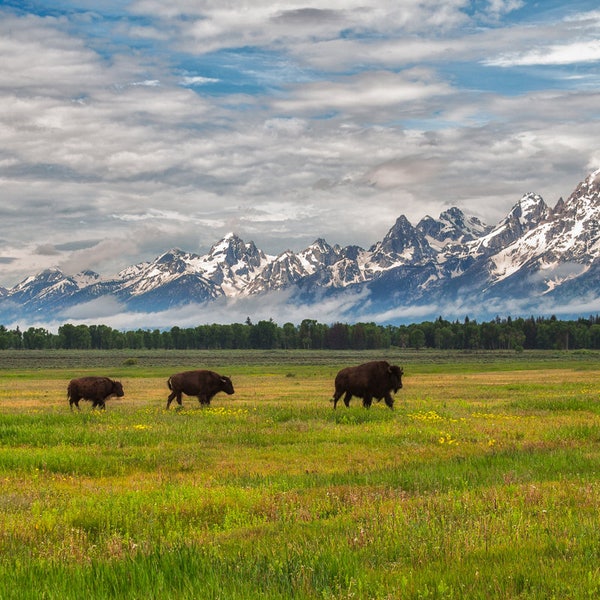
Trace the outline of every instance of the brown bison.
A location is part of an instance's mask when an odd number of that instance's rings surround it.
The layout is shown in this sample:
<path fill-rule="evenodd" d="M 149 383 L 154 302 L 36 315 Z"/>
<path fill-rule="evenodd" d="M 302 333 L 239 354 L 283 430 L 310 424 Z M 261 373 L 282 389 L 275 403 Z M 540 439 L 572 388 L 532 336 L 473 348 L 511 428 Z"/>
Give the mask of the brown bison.
<path fill-rule="evenodd" d="M 363 407 L 370 408 L 373 397 L 379 401 L 383 398 L 389 408 L 393 408 L 394 401 L 391 395 L 392 390 L 395 394 L 402 386 L 403 369 L 397 366 L 392 366 L 386 361 L 372 361 L 353 367 L 345 368 L 339 371 L 335 379 L 335 390 L 333 398 L 334 410 L 339 399 L 344 393 L 343 403 L 348 407 L 352 396 L 362 398 Z"/>
<path fill-rule="evenodd" d="M 87 376 L 82 378 L 72 379 L 68 385 L 67 394 L 71 410 L 74 404 L 79 409 L 79 401 L 82 399 L 92 402 L 92 408 L 98 407 L 105 410 L 105 402 L 110 396 L 124 397 L 124 392 L 121 382 L 112 380 L 107 377 Z"/>
<path fill-rule="evenodd" d="M 213 371 L 205 370 L 193 370 L 175 374 L 170 377 L 167 382 L 168 388 L 172 391 L 168 397 L 166 408 L 169 409 L 171 403 L 175 398 L 180 406 L 182 406 L 182 393 L 191 396 L 197 396 L 201 405 L 210 405 L 211 400 L 217 393 L 222 391 L 230 395 L 234 394 L 234 389 L 230 378 L 225 376 L 220 375 Z"/>

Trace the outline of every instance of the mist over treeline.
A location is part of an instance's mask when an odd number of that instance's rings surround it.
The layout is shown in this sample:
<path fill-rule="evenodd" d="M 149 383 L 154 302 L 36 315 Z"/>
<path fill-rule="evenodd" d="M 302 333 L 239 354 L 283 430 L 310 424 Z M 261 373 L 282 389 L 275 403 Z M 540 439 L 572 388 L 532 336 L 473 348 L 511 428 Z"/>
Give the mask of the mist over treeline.
<path fill-rule="evenodd" d="M 152 329 L 118 330 L 105 325 L 63 324 L 55 334 L 42 327 L 30 327 L 23 331 L 0 326 L 0 349 L 71 349 L 75 350 L 148 349 L 326 349 L 344 350 L 386 349 L 392 347 L 419 349 L 423 348 L 475 350 L 522 349 L 600 349 L 600 315 L 574 320 L 560 320 L 555 317 L 499 318 L 484 322 L 469 319 L 450 321 L 441 318 L 408 325 L 382 325 L 370 322 L 349 324 L 339 322 L 329 325 L 310 319 L 303 320 L 300 324 L 286 323 L 281 326 L 271 320 L 263 320 L 253 323 L 249 317 L 244 323 L 203 325 L 187 328 L 175 326 L 167 330 Z"/>

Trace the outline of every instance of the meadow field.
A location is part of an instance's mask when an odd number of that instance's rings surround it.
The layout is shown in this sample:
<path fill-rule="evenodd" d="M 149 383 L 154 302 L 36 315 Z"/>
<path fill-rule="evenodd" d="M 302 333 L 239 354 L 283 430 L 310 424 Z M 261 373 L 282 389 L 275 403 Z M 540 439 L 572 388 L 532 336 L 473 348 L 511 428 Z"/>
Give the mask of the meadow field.
<path fill-rule="evenodd" d="M 1 600 L 109 598 L 132 599 L 487 599 L 491 598 L 572 599 L 600 597 L 600 354 L 595 352 L 434 352 L 393 350 L 383 352 L 241 351 L 23 351 L 0 351 L 0 596 Z M 382 357 L 405 368 L 404 388 L 398 392 L 393 412 L 380 403 L 365 411 L 356 397 L 349 408 L 332 409 L 333 380 L 339 368 Z M 210 408 L 201 408 L 195 398 L 184 397 L 184 409 L 165 411 L 168 375 L 188 368 L 209 368 L 231 377 L 237 393 L 216 395 Z M 108 400 L 106 411 L 95 411 L 84 401 L 80 412 L 69 410 L 65 389 L 71 377 L 97 373 L 122 380 L 126 396 Z"/>

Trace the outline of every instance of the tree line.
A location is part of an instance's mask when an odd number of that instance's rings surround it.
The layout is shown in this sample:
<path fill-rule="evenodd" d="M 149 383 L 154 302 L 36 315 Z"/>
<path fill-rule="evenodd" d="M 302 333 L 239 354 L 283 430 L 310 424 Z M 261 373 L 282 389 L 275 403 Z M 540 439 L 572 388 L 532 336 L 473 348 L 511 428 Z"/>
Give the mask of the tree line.
<path fill-rule="evenodd" d="M 55 334 L 42 327 L 31 327 L 24 331 L 0 326 L 0 349 L 190 349 L 346 349 L 359 350 L 395 347 L 420 349 L 425 348 L 470 350 L 525 349 L 600 349 L 600 315 L 574 320 L 560 320 L 555 317 L 500 318 L 480 323 L 467 317 L 462 321 L 449 321 L 440 317 L 436 320 L 407 325 L 381 325 L 374 323 L 336 323 L 328 325 L 307 318 L 298 325 L 287 323 L 281 326 L 270 320 L 262 320 L 253 324 L 249 317 L 244 323 L 201 325 L 189 328 L 173 327 L 167 330 L 151 329 L 139 329 L 132 331 L 121 331 L 105 325 L 63 324 Z"/>

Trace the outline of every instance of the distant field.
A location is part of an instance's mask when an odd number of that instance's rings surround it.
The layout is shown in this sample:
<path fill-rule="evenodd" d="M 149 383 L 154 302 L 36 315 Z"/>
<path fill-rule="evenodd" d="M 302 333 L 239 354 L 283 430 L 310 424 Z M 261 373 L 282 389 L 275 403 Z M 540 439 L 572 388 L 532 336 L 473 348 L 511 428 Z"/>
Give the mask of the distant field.
<path fill-rule="evenodd" d="M 85 351 L 69 350 L 0 350 L 0 377 L 4 374 L 12 375 L 21 370 L 27 372 L 49 370 L 60 378 L 67 372 L 78 374 L 84 371 L 110 370 L 135 377 L 143 373 L 144 367 L 152 370 L 164 368 L 166 373 L 170 373 L 172 368 L 224 368 L 233 372 L 246 367 L 268 365 L 284 369 L 288 364 L 295 367 L 308 366 L 343 366 L 361 361 L 385 359 L 404 366 L 409 365 L 414 372 L 429 372 L 441 366 L 444 370 L 471 370 L 512 368 L 517 370 L 541 367 L 559 368 L 566 363 L 572 366 L 594 367 L 596 361 L 600 361 L 600 351 L 588 350 L 564 351 L 525 351 L 518 353 L 513 350 L 499 351 L 455 351 L 421 350 L 392 348 L 387 350 L 367 350 L 363 351 L 341 350 L 312 351 L 308 350 L 92 350 Z"/>
<path fill-rule="evenodd" d="M 0 352 L 0 599 L 162 598 L 206 599 L 591 598 L 600 596 L 600 354 L 591 352 L 453 353 L 395 350 L 388 352 L 234 351 Z M 405 367 L 404 388 L 397 394 L 394 412 L 377 403 L 367 412 L 355 398 L 350 408 L 332 409 L 333 378 L 340 367 L 382 357 Z M 235 396 L 217 395 L 209 409 L 201 409 L 194 398 L 184 397 L 184 409 L 166 411 L 166 378 L 176 370 L 207 367 L 233 377 Z M 69 378 L 83 374 L 105 374 L 123 381 L 126 397 L 107 401 L 107 411 L 94 411 L 83 401 L 81 412 L 70 412 L 65 393 Z"/>

